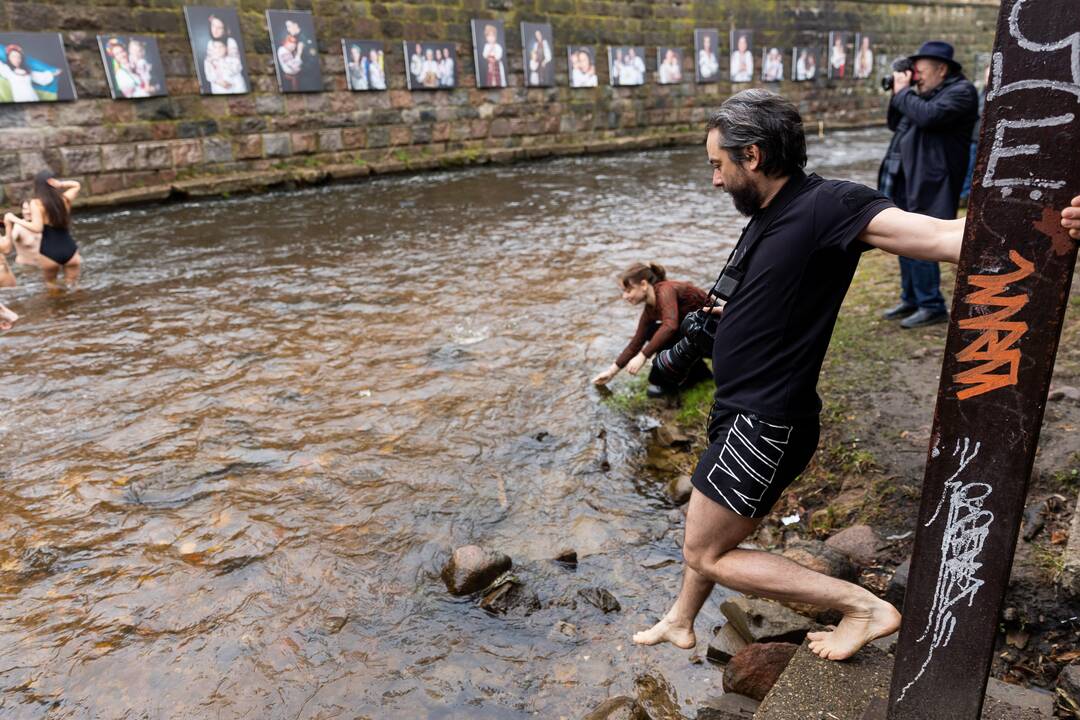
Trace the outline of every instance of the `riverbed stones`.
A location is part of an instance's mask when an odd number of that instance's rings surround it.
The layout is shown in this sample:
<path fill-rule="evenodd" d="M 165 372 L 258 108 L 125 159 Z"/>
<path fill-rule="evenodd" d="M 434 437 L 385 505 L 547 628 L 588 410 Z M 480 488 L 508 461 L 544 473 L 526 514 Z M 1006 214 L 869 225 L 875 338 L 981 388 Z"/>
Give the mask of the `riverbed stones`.
<path fill-rule="evenodd" d="M 621 606 L 617 599 L 606 589 L 595 587 L 586 587 L 578 590 L 578 595 L 590 604 L 596 607 L 606 614 L 612 612 L 617 612 L 621 610 Z"/>
<path fill-rule="evenodd" d="M 708 646 L 706 657 L 709 661 L 722 664 L 730 661 L 733 656 L 749 644 L 730 622 L 715 630 L 713 637 Z"/>
<path fill-rule="evenodd" d="M 685 720 L 679 709 L 676 692 L 668 680 L 661 675 L 650 673 L 646 673 L 636 677 L 634 682 L 637 695 L 637 702 L 646 717 L 650 720 Z"/>
<path fill-rule="evenodd" d="M 494 614 L 505 615 L 509 614 L 527 616 L 543 607 L 537 594 L 514 578 L 508 578 L 485 595 L 480 602 L 480 607 Z"/>
<path fill-rule="evenodd" d="M 858 569 L 845 554 L 819 541 L 813 540 L 797 540 L 790 543 L 783 552 L 783 556 L 811 570 L 836 578 L 847 581 L 854 581 L 858 575 Z"/>
<path fill-rule="evenodd" d="M 737 653 L 725 667 L 723 677 L 723 686 L 725 691 L 741 694 L 758 701 L 763 700 L 785 669 L 798 649 L 798 644 L 782 642 L 776 643 L 755 643 L 749 645 Z"/>
<path fill-rule="evenodd" d="M 667 491 L 669 499 L 674 503 L 678 505 L 682 505 L 689 501 L 693 488 L 689 474 L 681 474 L 669 480 Z"/>
<path fill-rule="evenodd" d="M 776 602 L 759 598 L 737 597 L 721 603 L 721 610 L 735 631 L 748 643 L 769 643 L 776 642 L 801 643 L 811 628 L 811 620 Z"/>
<path fill-rule="evenodd" d="M 606 700 L 582 718 L 582 720 L 649 720 L 644 711 L 635 699 L 627 696 L 616 696 Z"/>
<path fill-rule="evenodd" d="M 828 538 L 825 542 L 826 546 L 842 553 L 856 563 L 863 566 L 869 566 L 875 564 L 881 545 L 881 538 L 870 526 L 861 524 L 850 526 Z"/>
<path fill-rule="evenodd" d="M 511 558 L 504 554 L 475 545 L 467 545 L 455 549 L 451 558 L 441 572 L 441 576 L 449 592 L 455 595 L 466 595 L 481 591 L 493 582 L 503 573 L 509 570 L 512 564 Z"/>

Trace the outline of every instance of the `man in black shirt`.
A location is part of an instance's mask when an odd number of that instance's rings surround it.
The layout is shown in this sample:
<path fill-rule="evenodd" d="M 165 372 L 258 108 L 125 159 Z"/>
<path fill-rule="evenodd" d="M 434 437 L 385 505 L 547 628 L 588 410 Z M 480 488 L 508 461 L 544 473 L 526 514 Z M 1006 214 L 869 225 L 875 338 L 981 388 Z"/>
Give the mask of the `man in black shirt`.
<path fill-rule="evenodd" d="M 756 88 L 731 96 L 709 121 L 706 147 L 715 186 L 729 192 L 737 210 L 752 218 L 729 263 L 739 281 L 729 295 L 716 331 L 713 353 L 716 394 L 708 428 L 710 442 L 694 473 L 683 548 L 685 563 L 683 585 L 673 608 L 652 628 L 634 635 L 634 642 L 650 645 L 665 641 L 687 649 L 696 643 L 693 622 L 716 582 L 743 593 L 841 610 L 844 617 L 834 631 L 809 634 L 811 650 L 824 658 L 837 660 L 849 657 L 870 640 L 893 633 L 900 625 L 898 610 L 859 586 L 817 573 L 779 555 L 736 547 L 754 531 L 787 486 L 803 471 L 816 449 L 820 407 L 815 385 L 837 316 L 862 252 L 874 247 L 917 259 L 958 262 L 965 221 L 945 220 L 903 211 L 882 195 L 862 185 L 805 175 L 806 149 L 801 118 L 795 106 L 781 96 Z M 1080 240 L 1080 196 L 1061 215 L 1072 236 Z"/>

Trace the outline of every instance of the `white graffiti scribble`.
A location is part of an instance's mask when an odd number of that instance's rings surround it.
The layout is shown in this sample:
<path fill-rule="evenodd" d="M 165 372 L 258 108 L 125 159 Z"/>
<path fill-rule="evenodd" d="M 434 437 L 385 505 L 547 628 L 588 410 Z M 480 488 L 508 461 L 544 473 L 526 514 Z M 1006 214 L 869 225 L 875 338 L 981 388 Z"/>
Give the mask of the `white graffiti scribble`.
<path fill-rule="evenodd" d="M 1074 94 L 1080 103 L 1080 32 L 1075 32 L 1054 42 L 1040 43 L 1031 40 L 1025 36 L 1020 28 L 1020 12 L 1029 0 L 1017 0 L 1009 15 L 1009 32 L 1021 48 L 1038 53 L 1054 52 L 1070 48 L 1070 60 L 1071 82 L 1038 78 L 1021 80 L 1003 84 L 1003 53 L 995 52 L 992 57 L 991 86 L 987 95 L 988 102 L 1010 92 L 1033 89 L 1053 89 Z"/>
<path fill-rule="evenodd" d="M 957 441 L 952 457 L 959 457 L 959 468 L 946 480 L 936 511 L 924 526 L 928 527 L 937 521 L 943 508 L 947 509 L 941 544 L 941 557 L 933 600 L 925 629 L 915 644 L 928 641 L 925 658 L 917 674 L 902 690 L 897 701 L 902 701 L 908 691 L 923 675 L 933 658 L 935 650 L 949 645 L 958 621 L 952 608 L 965 601 L 969 608 L 985 581 L 976 576 L 983 564 L 979 559 L 995 515 L 982 507 L 993 490 L 989 484 L 978 482 L 964 482 L 960 477 L 979 453 L 981 442 L 976 442 L 972 448 L 970 437 Z"/>

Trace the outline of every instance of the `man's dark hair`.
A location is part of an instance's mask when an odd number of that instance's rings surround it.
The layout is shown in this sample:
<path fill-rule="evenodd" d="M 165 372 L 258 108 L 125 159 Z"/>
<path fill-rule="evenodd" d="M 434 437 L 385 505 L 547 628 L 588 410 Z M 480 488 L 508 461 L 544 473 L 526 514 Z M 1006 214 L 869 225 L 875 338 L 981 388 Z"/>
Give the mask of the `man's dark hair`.
<path fill-rule="evenodd" d="M 708 121 L 707 131 L 720 130 L 721 144 L 735 163 L 742 165 L 748 158 L 745 149 L 756 144 L 762 155 L 760 169 L 767 176 L 786 176 L 805 166 L 807 161 L 805 137 L 801 115 L 793 103 L 780 95 L 763 89 L 750 89 L 739 92 L 727 99 Z"/>

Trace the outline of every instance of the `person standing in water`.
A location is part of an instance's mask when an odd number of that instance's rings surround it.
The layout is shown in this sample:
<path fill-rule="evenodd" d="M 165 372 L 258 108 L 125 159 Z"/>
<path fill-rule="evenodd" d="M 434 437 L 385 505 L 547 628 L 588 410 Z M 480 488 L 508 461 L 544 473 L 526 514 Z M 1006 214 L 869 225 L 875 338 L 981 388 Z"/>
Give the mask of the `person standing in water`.
<path fill-rule="evenodd" d="M 62 268 L 65 281 L 69 289 L 75 289 L 80 274 L 81 258 L 76 244 L 70 233 L 71 205 L 82 187 L 78 181 L 61 181 L 48 171 L 42 171 L 35 176 L 33 198 L 29 201 L 30 219 L 26 220 L 9 212 L 4 215 L 5 239 L 13 238 L 16 225 L 31 233 L 41 233 L 38 263 L 42 268 L 46 285 L 50 288 L 59 288 L 57 278 Z"/>

